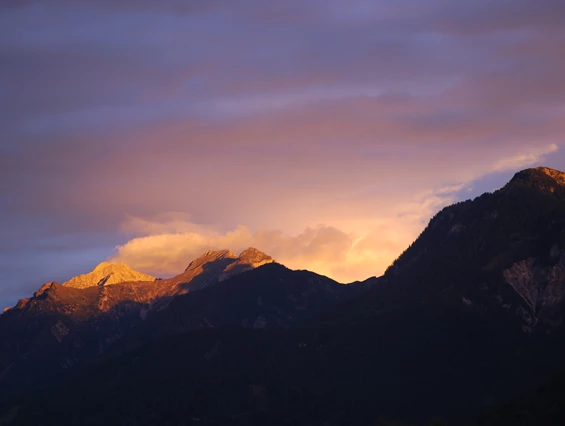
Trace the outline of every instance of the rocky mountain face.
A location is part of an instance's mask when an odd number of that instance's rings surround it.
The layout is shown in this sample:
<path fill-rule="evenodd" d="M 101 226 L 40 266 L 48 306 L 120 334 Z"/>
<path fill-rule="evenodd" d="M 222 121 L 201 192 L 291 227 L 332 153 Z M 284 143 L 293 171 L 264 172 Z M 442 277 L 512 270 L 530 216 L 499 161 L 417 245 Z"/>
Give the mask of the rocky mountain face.
<path fill-rule="evenodd" d="M 93 286 L 100 286 L 116 284 L 124 282 L 155 281 L 155 277 L 135 271 L 125 264 L 114 264 L 107 262 L 103 262 L 96 266 L 94 270 L 87 274 L 77 276 L 64 283 L 63 286 L 78 288 L 85 288 Z"/>
<path fill-rule="evenodd" d="M 198 258 L 191 262 L 183 273 L 167 281 L 167 285 L 172 285 L 177 287 L 175 294 L 188 292 L 200 289 L 214 285 L 230 277 L 249 270 L 256 268 L 265 264 L 274 262 L 273 258 L 254 248 L 247 248 L 238 257 L 229 250 L 208 251 Z"/>
<path fill-rule="evenodd" d="M 196 262 L 192 268 L 216 276 L 198 283 L 199 290 L 172 297 L 162 308 L 154 309 L 113 347 L 112 357 L 94 364 L 89 370 L 69 369 L 70 377 L 56 387 L 0 407 L 0 417 L 11 415 L 9 425 L 60 424 L 62 411 L 70 424 L 101 424 L 110 417 L 117 424 L 150 425 L 154 424 L 329 425 L 368 425 L 391 419 L 427 425 L 433 417 L 444 417 L 452 425 L 473 425 L 476 415 L 532 391 L 554 373 L 565 369 L 564 274 L 565 229 L 565 174 L 555 170 L 538 168 L 521 171 L 500 190 L 445 208 L 434 217 L 416 241 L 392 264 L 383 277 L 345 287 L 304 271 L 290 271 L 274 263 L 221 281 L 222 274 L 237 260 L 228 251 L 219 256 L 217 268 Z M 66 343 L 73 334 L 56 322 L 64 316 L 55 316 L 37 347 L 58 340 Z M 540 407 L 538 397 L 527 397 L 528 410 L 543 413 L 545 420 L 559 417 Z M 504 411 L 505 424 L 537 425 L 536 418 L 515 420 L 515 412 Z M 56 294 L 60 289 L 80 292 L 116 288 L 120 284 L 79 290 L 53 285 Z M 551 408 L 565 402 L 550 385 Z M 485 422 L 493 426 L 500 417 L 495 409 Z M 171 286 L 182 292 L 191 287 L 180 280 Z M 51 287 L 36 297 L 48 298 Z"/>
<path fill-rule="evenodd" d="M 227 266 L 219 278 L 220 282 L 240 273 L 254 269 L 266 264 L 274 262 L 273 258 L 254 248 L 249 248 L 241 253 L 239 257 L 234 262 Z"/>

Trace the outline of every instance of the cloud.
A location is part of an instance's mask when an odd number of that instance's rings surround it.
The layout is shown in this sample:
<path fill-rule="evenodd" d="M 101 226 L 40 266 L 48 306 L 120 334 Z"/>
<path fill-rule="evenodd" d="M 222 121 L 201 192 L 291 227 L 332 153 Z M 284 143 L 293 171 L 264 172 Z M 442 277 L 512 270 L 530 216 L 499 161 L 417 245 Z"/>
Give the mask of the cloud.
<path fill-rule="evenodd" d="M 559 148 L 555 143 L 548 146 L 530 150 L 527 152 L 514 156 L 504 158 L 495 163 L 493 167 L 493 171 L 501 171 L 521 169 L 530 166 L 538 165 L 544 156 L 557 152 Z"/>
<path fill-rule="evenodd" d="M 212 226 L 193 223 L 185 214 L 172 212 L 149 219 L 129 216 L 122 225 L 123 231 L 137 236 L 116 247 L 116 253 L 110 260 L 125 263 L 138 270 L 162 276 L 169 276 L 180 273 L 191 261 L 209 249 L 228 249 L 237 252 L 249 247 L 256 247 L 274 257 L 277 261 L 295 269 L 308 269 L 343 282 L 366 279 L 371 276 L 382 274 L 386 268 L 413 240 L 430 217 L 441 208 L 453 201 L 464 185 L 457 185 L 423 193 L 410 202 L 397 205 L 399 211 L 389 216 L 377 216 L 363 223 L 341 223 L 347 230 L 334 226 L 320 224 L 306 228 L 295 234 L 272 229 L 260 229 L 253 231 L 243 224 L 227 231 L 221 231 Z"/>
<path fill-rule="evenodd" d="M 139 270 L 151 271 L 158 275 L 172 275 L 180 272 L 194 259 L 209 249 L 221 249 L 228 248 L 237 252 L 251 246 L 257 247 L 271 255 L 280 262 L 292 268 L 308 268 L 331 275 L 334 268 L 338 265 L 345 263 L 354 243 L 354 237 L 332 227 L 320 225 L 313 228 L 308 228 L 299 234 L 291 236 L 275 230 L 260 230 L 252 233 L 246 226 L 239 226 L 232 230 L 224 233 L 212 230 L 208 227 L 188 222 L 172 224 L 156 222 L 149 225 L 154 229 L 173 226 L 192 230 L 183 232 L 158 234 L 134 238 L 125 244 L 117 247 L 117 253 L 111 260 L 126 263 Z M 134 219 L 137 223 L 144 222 L 143 230 L 150 222 Z M 127 224 L 128 229 L 133 225 Z"/>

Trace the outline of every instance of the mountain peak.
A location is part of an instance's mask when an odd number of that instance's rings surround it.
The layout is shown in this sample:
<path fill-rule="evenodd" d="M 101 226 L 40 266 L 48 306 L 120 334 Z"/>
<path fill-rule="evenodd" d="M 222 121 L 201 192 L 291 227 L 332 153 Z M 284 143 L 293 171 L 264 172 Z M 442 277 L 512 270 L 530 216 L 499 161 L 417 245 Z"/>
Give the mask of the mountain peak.
<path fill-rule="evenodd" d="M 134 270 L 127 265 L 122 263 L 118 264 L 105 261 L 97 265 L 90 273 L 77 276 L 72 278 L 63 284 L 64 286 L 78 288 L 82 288 L 115 284 L 123 282 L 144 281 L 153 281 L 156 279 L 151 276 Z"/>
<path fill-rule="evenodd" d="M 223 273 L 220 277 L 220 281 L 222 281 L 233 276 L 246 271 L 257 268 L 265 264 L 271 263 L 275 262 L 273 258 L 257 249 L 251 247 L 239 253 L 240 254 L 234 262 L 227 266 Z"/>
<path fill-rule="evenodd" d="M 545 183 L 549 181 L 553 181 L 561 185 L 565 185 L 565 173 L 558 170 L 545 167 L 541 166 L 539 167 L 527 169 L 517 172 L 511 180 L 510 183 Z"/>
<path fill-rule="evenodd" d="M 557 170 L 546 167 L 538 167 L 534 168 L 526 169 L 515 174 L 508 184 L 502 190 L 511 190 L 512 188 L 523 187 L 532 188 L 545 193 L 549 193 L 560 198 L 565 198 L 565 173 Z"/>
<path fill-rule="evenodd" d="M 259 262 L 267 259 L 273 261 L 272 257 L 257 249 L 250 246 L 249 248 L 241 252 L 239 256 L 238 255 L 239 260 L 244 261 L 255 263 L 253 262 Z"/>
<path fill-rule="evenodd" d="M 111 269 L 114 270 L 126 269 L 130 269 L 126 264 L 120 263 L 113 263 L 106 261 L 104 261 L 100 263 L 93 269 L 93 272 L 96 271 Z"/>
<path fill-rule="evenodd" d="M 223 259 L 237 259 L 237 256 L 229 250 L 226 249 L 222 250 L 208 250 L 203 254 L 196 259 L 190 262 L 184 272 L 201 267 L 204 264 L 212 262 Z"/>
<path fill-rule="evenodd" d="M 255 248 L 248 248 L 240 253 L 238 256 L 228 249 L 218 250 L 209 250 L 190 263 L 183 273 L 170 279 L 169 282 L 184 286 L 183 291 L 200 289 L 215 284 L 240 273 L 256 268 L 265 264 L 274 262 L 273 258 Z"/>
<path fill-rule="evenodd" d="M 555 169 L 553 169 L 546 167 L 537 167 L 537 168 L 533 170 L 537 170 L 543 173 L 552 178 L 558 183 L 562 185 L 565 185 L 565 173 Z"/>
<path fill-rule="evenodd" d="M 55 282 L 50 282 L 43 285 L 42 285 L 38 291 L 34 293 L 34 297 L 38 297 L 40 296 L 50 289 L 59 284 Z"/>

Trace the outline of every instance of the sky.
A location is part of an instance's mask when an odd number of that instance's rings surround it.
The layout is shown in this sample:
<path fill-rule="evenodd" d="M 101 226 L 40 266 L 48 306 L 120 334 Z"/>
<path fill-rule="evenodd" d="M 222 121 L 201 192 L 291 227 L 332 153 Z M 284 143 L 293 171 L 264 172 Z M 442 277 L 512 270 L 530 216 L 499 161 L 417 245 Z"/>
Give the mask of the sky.
<path fill-rule="evenodd" d="M 190 261 L 208 249 L 240 251 L 253 245 L 293 269 L 309 269 L 346 283 L 380 274 L 420 234 L 432 216 L 446 205 L 502 187 L 518 169 L 541 165 L 565 170 L 565 1 L 559 0 L 219 0 L 3 0 L 0 7 L 0 306 L 9 306 L 37 290 L 45 281 L 64 281 L 106 260 L 124 262 L 143 272 L 166 278 L 182 271 Z"/>

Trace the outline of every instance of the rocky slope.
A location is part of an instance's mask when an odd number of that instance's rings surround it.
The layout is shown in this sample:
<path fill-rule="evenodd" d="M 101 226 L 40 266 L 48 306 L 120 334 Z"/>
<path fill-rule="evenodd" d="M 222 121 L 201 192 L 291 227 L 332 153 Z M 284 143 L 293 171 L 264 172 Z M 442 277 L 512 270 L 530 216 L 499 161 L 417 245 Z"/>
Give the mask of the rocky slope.
<path fill-rule="evenodd" d="M 103 262 L 96 266 L 94 270 L 87 274 L 77 276 L 62 284 L 65 286 L 76 288 L 85 288 L 93 286 L 99 286 L 116 284 L 124 282 L 155 281 L 155 277 L 136 271 L 124 264 L 115 264 L 108 262 Z"/>

